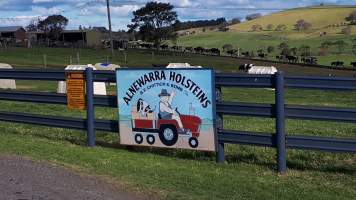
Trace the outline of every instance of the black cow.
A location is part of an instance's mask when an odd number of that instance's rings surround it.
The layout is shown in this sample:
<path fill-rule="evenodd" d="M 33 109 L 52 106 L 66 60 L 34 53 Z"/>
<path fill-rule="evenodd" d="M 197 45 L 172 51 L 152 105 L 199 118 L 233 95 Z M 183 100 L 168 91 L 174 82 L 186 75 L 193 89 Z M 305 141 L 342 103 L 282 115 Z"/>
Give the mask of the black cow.
<path fill-rule="evenodd" d="M 344 67 L 344 62 L 340 61 L 335 61 L 331 63 L 332 66 L 337 67 Z"/>
<path fill-rule="evenodd" d="M 356 67 L 356 62 L 351 62 L 350 64 L 354 67 Z"/>
<path fill-rule="evenodd" d="M 220 50 L 216 48 L 211 48 L 210 51 L 211 54 L 214 55 L 220 56 Z"/>
<path fill-rule="evenodd" d="M 247 50 L 247 52 L 242 52 L 241 54 L 245 57 L 250 57 L 250 54 Z"/>
<path fill-rule="evenodd" d="M 259 53 L 258 56 L 259 57 L 262 59 L 263 59 L 269 55 L 264 53 Z"/>
<path fill-rule="evenodd" d="M 250 69 L 252 69 L 250 68 L 254 65 L 252 64 L 243 64 L 239 66 L 239 70 L 242 71 L 246 72 Z"/>
<path fill-rule="evenodd" d="M 235 49 L 231 49 L 233 50 L 227 50 L 229 51 L 225 52 L 231 56 L 235 55 L 237 52 L 237 50 Z"/>
<path fill-rule="evenodd" d="M 202 54 L 203 53 L 205 49 L 202 47 L 198 47 L 194 48 L 194 51 L 197 53 Z"/>
<path fill-rule="evenodd" d="M 297 63 L 299 59 L 297 56 L 286 56 L 286 60 L 287 59 L 289 63 Z"/>
<path fill-rule="evenodd" d="M 316 65 L 318 60 L 317 59 L 316 57 L 304 57 L 300 60 L 305 64 L 311 64 Z"/>

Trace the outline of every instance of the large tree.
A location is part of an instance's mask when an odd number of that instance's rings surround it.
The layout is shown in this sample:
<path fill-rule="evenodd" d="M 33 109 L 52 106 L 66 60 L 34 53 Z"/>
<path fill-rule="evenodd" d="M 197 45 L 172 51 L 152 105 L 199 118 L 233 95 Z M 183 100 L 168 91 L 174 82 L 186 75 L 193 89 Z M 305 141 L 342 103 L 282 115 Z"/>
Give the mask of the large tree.
<path fill-rule="evenodd" d="M 177 19 L 177 14 L 174 10 L 174 6 L 169 3 L 152 2 L 148 2 L 145 6 L 133 12 L 133 16 L 132 23 L 128 25 L 129 31 L 131 32 L 138 31 L 139 35 L 142 39 L 146 41 L 153 42 L 158 45 L 162 40 L 175 38 L 175 36 L 172 25 Z"/>
<path fill-rule="evenodd" d="M 295 25 L 294 24 L 296 30 L 301 31 L 302 31 L 310 29 L 312 25 L 304 20 L 302 19 L 300 20 L 298 20 Z"/>
<path fill-rule="evenodd" d="M 356 10 L 352 12 L 351 12 L 347 18 L 346 16 L 346 20 L 351 22 L 351 24 L 356 24 Z"/>
<path fill-rule="evenodd" d="M 49 16 L 45 19 L 40 21 L 37 28 L 45 33 L 46 36 L 52 39 L 58 40 L 62 32 L 67 25 L 68 23 L 68 19 L 65 17 L 61 15 L 52 15 L 50 16 Z"/>

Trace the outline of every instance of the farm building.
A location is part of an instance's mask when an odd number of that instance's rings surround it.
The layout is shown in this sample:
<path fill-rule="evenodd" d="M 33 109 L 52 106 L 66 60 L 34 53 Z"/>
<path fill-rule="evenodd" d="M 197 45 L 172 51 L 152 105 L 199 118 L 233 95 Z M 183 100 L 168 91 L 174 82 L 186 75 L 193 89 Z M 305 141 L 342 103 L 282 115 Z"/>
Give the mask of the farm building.
<path fill-rule="evenodd" d="M 64 30 L 59 38 L 59 42 L 61 42 L 64 44 L 69 44 L 88 47 L 102 47 L 102 33 L 98 31 L 94 30 Z M 44 32 L 42 31 L 37 31 L 33 32 L 28 32 L 28 37 L 31 41 L 35 43 L 39 43 L 42 41 L 46 41 L 46 36 Z"/>
<path fill-rule="evenodd" d="M 25 29 L 20 26 L 9 26 L 5 27 L 0 27 L 0 38 L 14 39 L 24 41 L 27 37 L 26 38 L 26 33 Z"/>

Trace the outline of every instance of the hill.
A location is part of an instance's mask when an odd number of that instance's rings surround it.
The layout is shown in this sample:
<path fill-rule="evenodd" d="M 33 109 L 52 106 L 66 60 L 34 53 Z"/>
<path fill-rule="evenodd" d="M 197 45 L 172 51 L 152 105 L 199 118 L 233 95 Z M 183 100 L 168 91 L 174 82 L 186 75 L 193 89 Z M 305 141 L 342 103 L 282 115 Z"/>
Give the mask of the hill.
<path fill-rule="evenodd" d="M 265 29 L 271 23 L 275 29 L 280 23 L 286 25 L 287 30 L 294 30 L 294 25 L 298 20 L 303 19 L 312 24 L 312 29 L 321 29 L 329 27 L 338 27 L 343 25 L 347 22 L 345 18 L 353 11 L 356 10 L 356 6 L 323 6 L 319 7 L 311 7 L 292 9 L 275 13 L 253 20 L 245 22 L 240 24 L 236 24 L 229 27 L 231 31 L 250 31 L 252 26 L 256 24 L 260 25 Z"/>
<path fill-rule="evenodd" d="M 257 50 L 262 49 L 266 51 L 269 46 L 274 47 L 274 51 L 269 54 L 268 59 L 274 59 L 276 55 L 280 54 L 279 44 L 283 42 L 288 43 L 289 47 L 298 49 L 303 46 L 310 46 L 310 51 L 312 56 L 317 56 L 319 60 L 319 64 L 328 65 L 333 61 L 338 60 L 345 61 L 346 66 L 351 64 L 349 63 L 355 61 L 356 43 L 356 25 L 351 26 L 351 33 L 347 35 L 341 32 L 348 24 L 345 19 L 352 11 L 356 10 L 356 7 L 338 6 L 326 6 L 322 7 L 313 7 L 293 9 L 275 13 L 261 17 L 261 18 L 235 25 L 229 26 L 229 31 L 225 32 L 218 31 L 217 29 L 207 28 L 203 32 L 200 28 L 190 32 L 195 34 L 188 34 L 178 38 L 177 44 L 183 46 L 192 46 L 194 47 L 201 46 L 205 48 L 221 48 L 226 44 L 231 44 L 235 49 L 239 48 L 241 52 L 244 51 L 252 51 L 256 54 Z M 298 31 L 294 30 L 294 25 L 300 18 L 312 24 L 312 29 L 305 31 Z M 337 41 L 344 41 L 346 45 L 342 47 L 335 45 L 330 46 L 327 54 L 320 54 L 320 46 L 325 42 L 329 42 L 333 43 Z M 283 31 L 265 30 L 268 24 L 272 24 L 275 28 L 279 24 L 285 24 L 287 29 Z M 262 26 L 264 30 L 258 31 L 251 31 L 251 27 L 256 23 Z M 326 33 L 322 35 L 319 33 Z"/>

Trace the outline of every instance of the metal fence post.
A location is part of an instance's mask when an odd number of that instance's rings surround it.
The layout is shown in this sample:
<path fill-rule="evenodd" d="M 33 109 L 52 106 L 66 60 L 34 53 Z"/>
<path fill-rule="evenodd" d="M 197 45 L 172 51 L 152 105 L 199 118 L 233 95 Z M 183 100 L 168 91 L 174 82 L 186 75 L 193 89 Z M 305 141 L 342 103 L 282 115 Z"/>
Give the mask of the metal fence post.
<path fill-rule="evenodd" d="M 87 129 L 87 145 L 90 147 L 94 147 L 95 145 L 96 136 L 95 133 L 95 121 L 94 104 L 94 100 L 93 81 L 93 69 L 89 67 L 87 67 L 85 72 L 86 82 L 86 94 L 87 114 L 87 119 L 86 123 Z"/>
<path fill-rule="evenodd" d="M 285 131 L 285 111 L 284 90 L 284 76 L 283 72 L 278 72 L 276 73 L 275 82 L 275 98 L 276 120 L 276 136 L 277 154 L 278 172 L 282 175 L 286 173 L 286 141 L 285 136 L 286 138 Z"/>
<path fill-rule="evenodd" d="M 217 132 L 217 137 L 216 141 L 218 142 L 217 147 L 217 149 L 216 162 L 220 163 L 224 163 L 225 161 L 225 154 L 224 150 L 225 148 L 224 143 L 220 143 L 218 138 L 218 134 Z M 223 129 L 223 115 L 216 113 L 217 121 L 217 131 Z M 216 100 L 217 102 L 222 101 L 222 89 L 219 87 L 220 88 L 216 88 Z"/>

